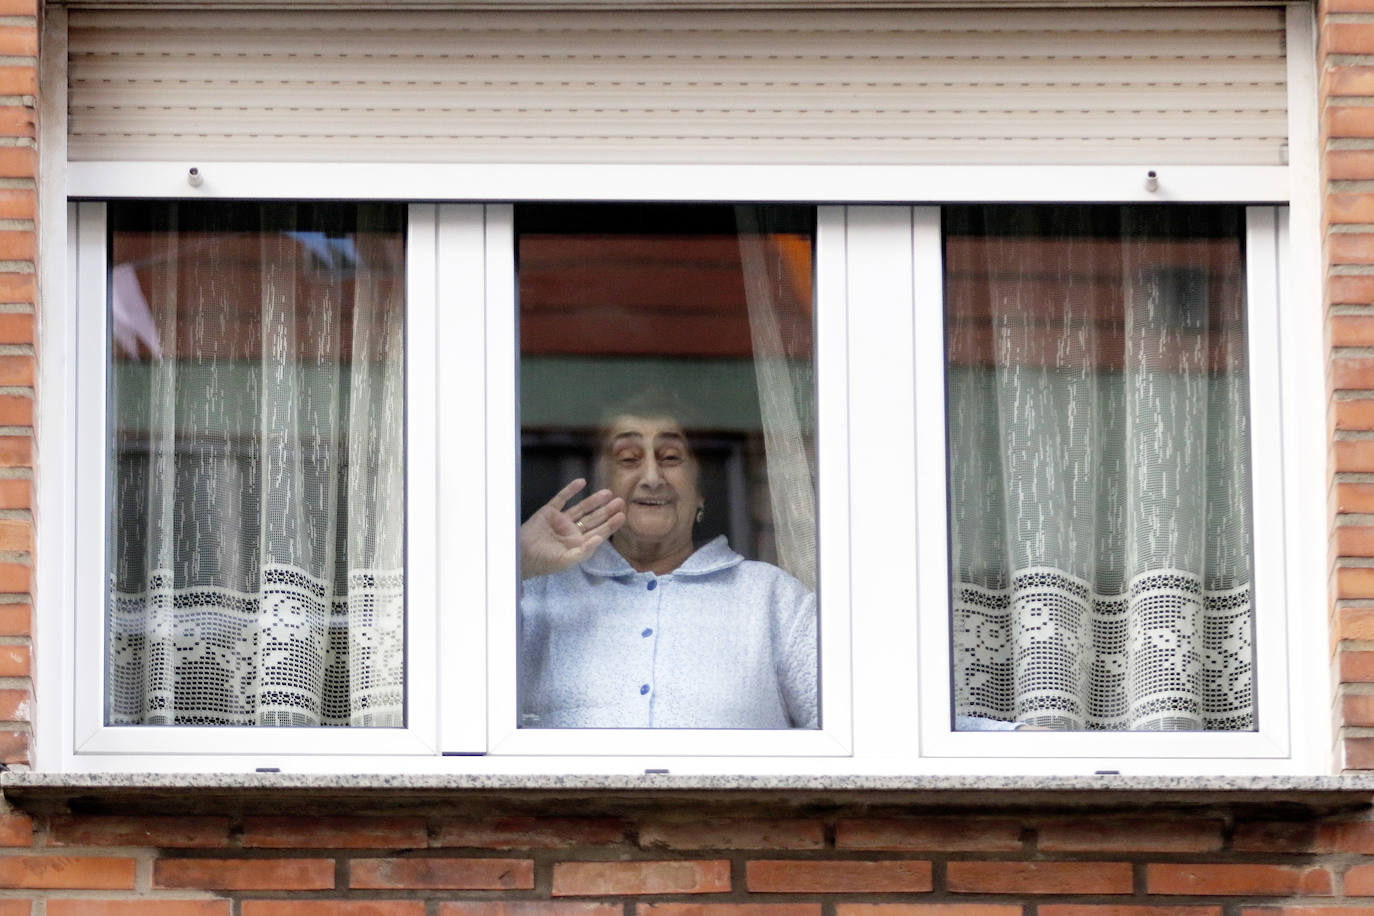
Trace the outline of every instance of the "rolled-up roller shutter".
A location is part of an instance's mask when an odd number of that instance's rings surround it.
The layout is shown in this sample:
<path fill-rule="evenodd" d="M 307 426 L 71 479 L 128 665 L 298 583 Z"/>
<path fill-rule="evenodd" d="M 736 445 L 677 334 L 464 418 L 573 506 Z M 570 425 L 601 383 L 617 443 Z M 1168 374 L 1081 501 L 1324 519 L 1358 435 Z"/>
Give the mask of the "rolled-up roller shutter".
<path fill-rule="evenodd" d="M 278 161 L 828 163 L 1282 163 L 1287 133 L 1283 11 L 1279 8 L 1169 9 L 640 12 L 457 12 L 71 11 L 69 22 L 69 157 L 75 160 L 159 160 L 193 158 Z"/>

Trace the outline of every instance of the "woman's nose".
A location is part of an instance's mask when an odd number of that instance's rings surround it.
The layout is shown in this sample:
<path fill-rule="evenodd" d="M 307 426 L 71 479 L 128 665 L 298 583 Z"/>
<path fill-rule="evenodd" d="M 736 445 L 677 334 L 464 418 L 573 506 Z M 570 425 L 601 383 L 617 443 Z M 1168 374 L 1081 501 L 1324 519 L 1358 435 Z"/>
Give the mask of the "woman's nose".
<path fill-rule="evenodd" d="M 642 471 L 640 482 L 647 486 L 653 487 L 658 485 L 663 481 L 656 460 L 651 457 L 645 459 Z"/>

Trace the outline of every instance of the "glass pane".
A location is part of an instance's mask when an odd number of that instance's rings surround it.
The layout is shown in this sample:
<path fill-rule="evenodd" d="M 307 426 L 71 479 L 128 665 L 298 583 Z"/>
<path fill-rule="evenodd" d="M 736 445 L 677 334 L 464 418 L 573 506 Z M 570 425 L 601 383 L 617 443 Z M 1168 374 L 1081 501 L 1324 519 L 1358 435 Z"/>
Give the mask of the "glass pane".
<path fill-rule="evenodd" d="M 947 383 L 954 679 L 957 729 L 985 728 L 1016 723 L 1053 730 L 1251 730 L 1255 727 L 1248 379 L 1244 301 L 1244 210 L 1225 206 L 988 206 L 945 209 Z"/>
<path fill-rule="evenodd" d="M 521 485 L 520 725 L 524 727 L 817 728 L 815 421 L 812 295 L 814 208 L 770 206 L 545 205 L 516 207 L 520 305 Z"/>
<path fill-rule="evenodd" d="M 106 723 L 118 725 L 400 726 L 404 724 L 404 208 L 392 205 L 139 202 L 110 204 L 109 346 L 109 488 Z"/>

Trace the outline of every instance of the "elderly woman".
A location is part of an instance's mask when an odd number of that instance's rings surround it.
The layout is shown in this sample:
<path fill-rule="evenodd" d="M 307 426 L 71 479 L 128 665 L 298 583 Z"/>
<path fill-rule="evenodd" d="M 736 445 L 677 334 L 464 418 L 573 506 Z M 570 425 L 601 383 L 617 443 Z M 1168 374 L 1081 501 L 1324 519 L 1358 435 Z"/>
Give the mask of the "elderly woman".
<path fill-rule="evenodd" d="M 771 564 L 747 560 L 730 548 L 723 536 L 697 547 L 692 533 L 703 512 L 698 465 L 683 427 L 674 416 L 647 411 L 616 414 L 603 430 L 596 475 L 604 487 L 573 506 L 567 504 L 587 483 L 574 479 L 521 526 L 521 724 L 526 727 L 813 728 L 818 726 L 816 605 L 814 596 L 796 579 Z"/>

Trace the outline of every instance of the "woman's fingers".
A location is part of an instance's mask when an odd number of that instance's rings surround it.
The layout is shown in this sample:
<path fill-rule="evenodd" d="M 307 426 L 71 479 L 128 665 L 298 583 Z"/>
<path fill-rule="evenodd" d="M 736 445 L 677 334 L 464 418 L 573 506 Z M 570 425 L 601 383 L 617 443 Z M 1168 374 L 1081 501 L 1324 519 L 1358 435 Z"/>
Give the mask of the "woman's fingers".
<path fill-rule="evenodd" d="M 589 495 L 577 504 L 567 510 L 571 517 L 578 519 L 590 514 L 603 507 L 615 498 L 609 489 L 601 489 Z"/>
<path fill-rule="evenodd" d="M 573 480 L 563 488 L 549 501 L 548 505 L 557 510 L 561 511 L 563 508 L 572 497 L 586 486 L 586 480 L 582 478 L 578 478 Z"/>
<path fill-rule="evenodd" d="M 624 500 L 611 497 L 610 501 L 591 509 L 580 515 L 575 521 L 576 527 L 585 534 L 603 534 L 607 536 L 615 530 L 604 532 L 600 530 L 619 513 L 621 517 L 621 523 L 623 523 Z M 586 504 L 586 499 L 577 509 Z"/>

